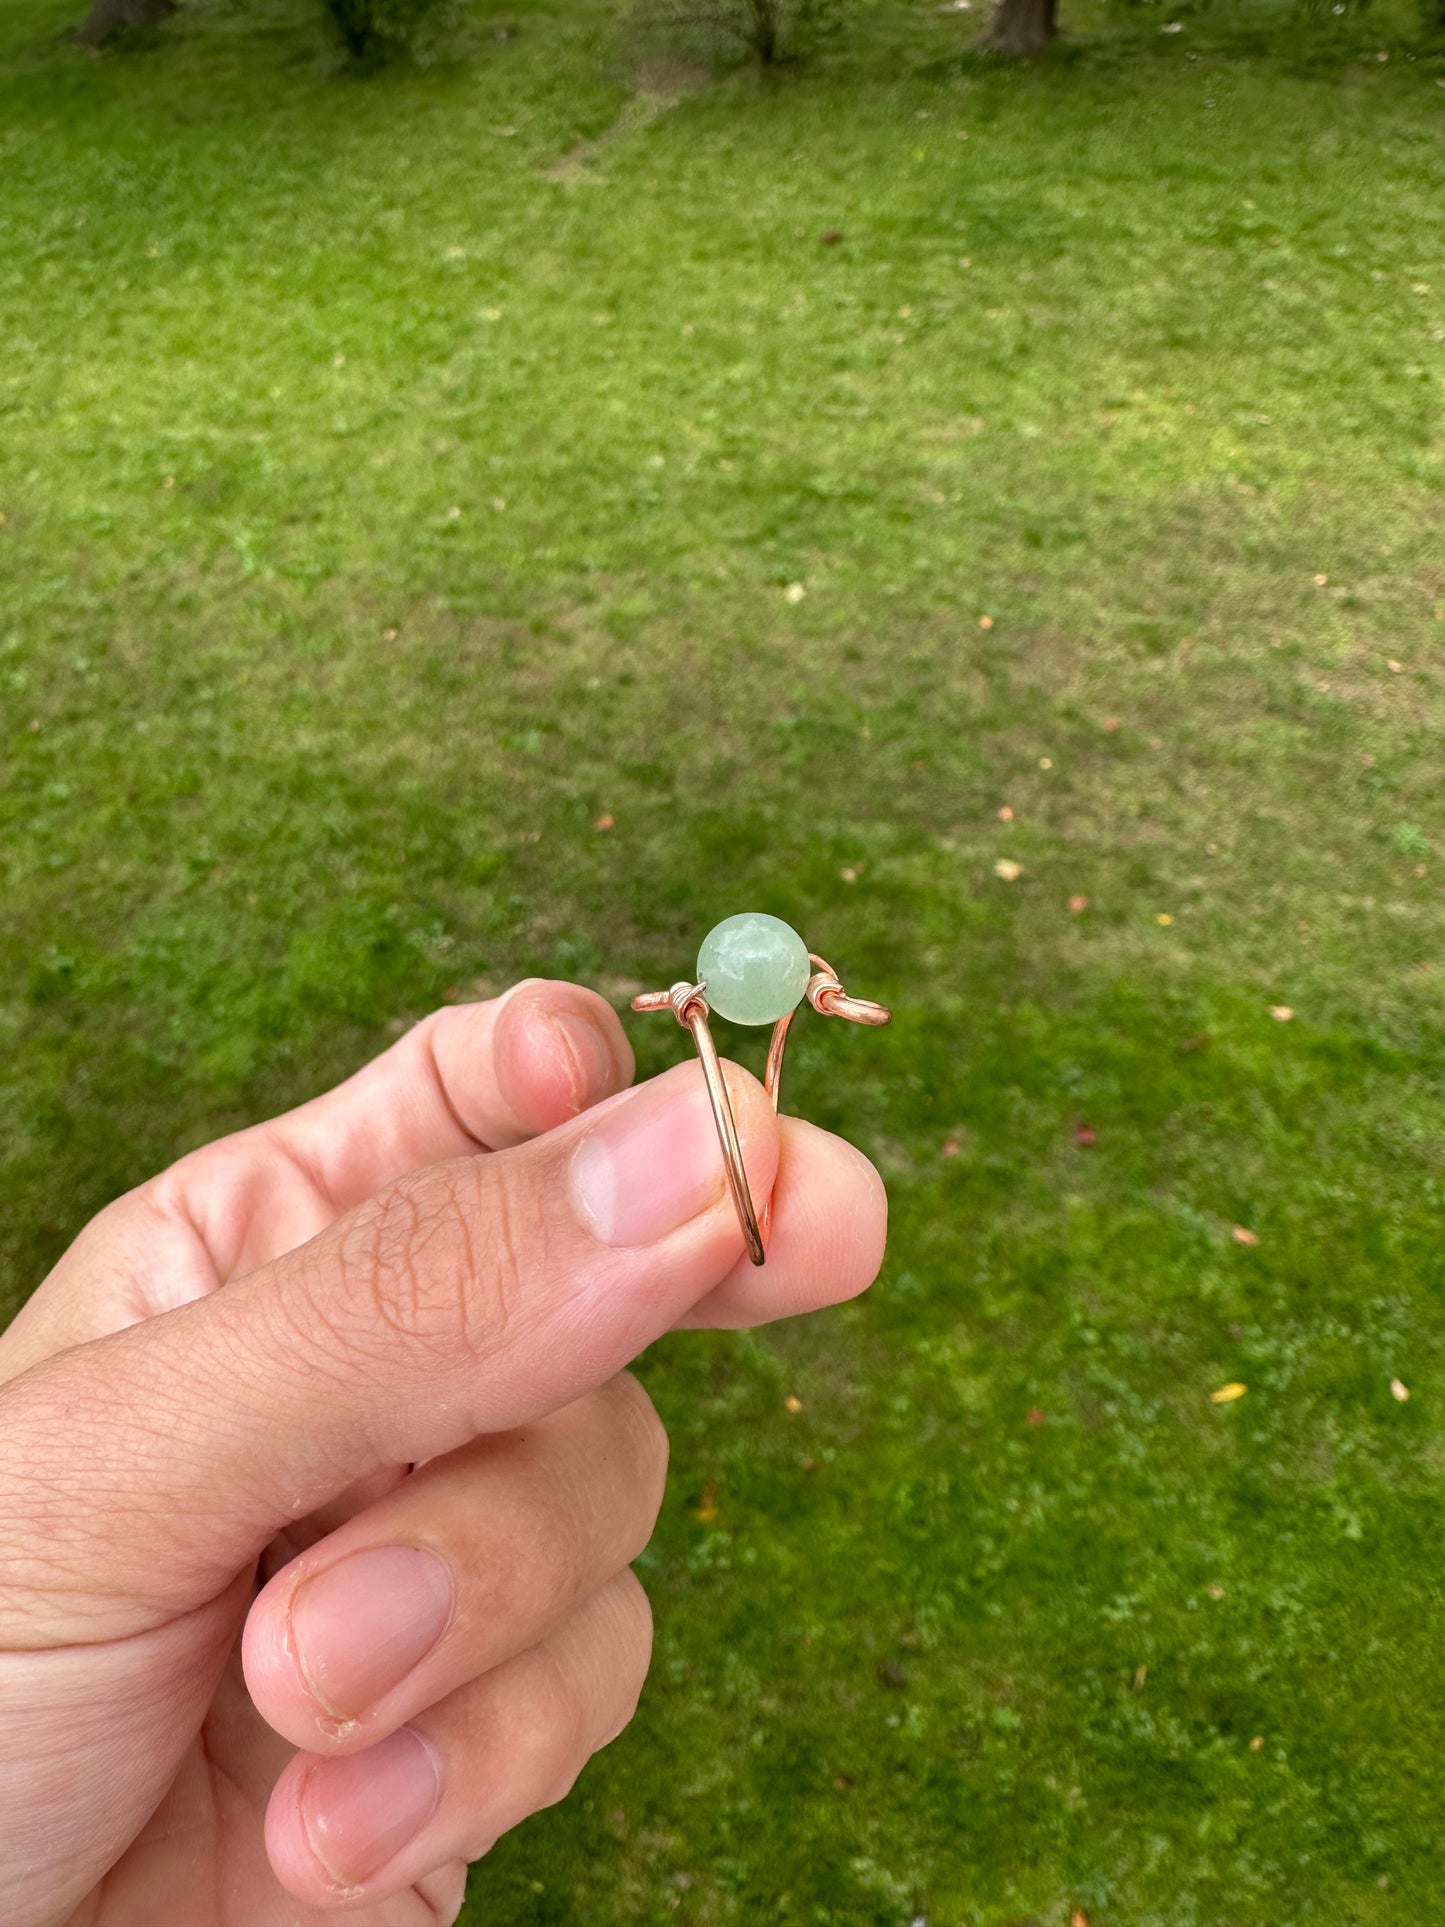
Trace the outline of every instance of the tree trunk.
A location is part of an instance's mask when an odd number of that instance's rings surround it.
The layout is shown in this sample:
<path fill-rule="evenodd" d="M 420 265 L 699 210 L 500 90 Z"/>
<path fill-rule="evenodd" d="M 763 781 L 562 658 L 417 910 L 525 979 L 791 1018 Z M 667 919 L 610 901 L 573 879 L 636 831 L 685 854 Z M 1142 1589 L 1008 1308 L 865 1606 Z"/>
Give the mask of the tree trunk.
<path fill-rule="evenodd" d="M 83 45 L 98 46 L 122 27 L 145 27 L 157 25 L 174 11 L 176 0 L 92 0 L 91 11 L 86 19 L 75 31 L 74 38 Z"/>
<path fill-rule="evenodd" d="M 997 0 L 982 43 L 987 49 L 1011 56 L 1024 56 L 1040 53 L 1052 42 L 1057 32 L 1057 0 Z"/>
<path fill-rule="evenodd" d="M 763 64 L 772 64 L 778 57 L 779 0 L 749 0 L 749 11 L 752 27 L 752 44 Z"/>

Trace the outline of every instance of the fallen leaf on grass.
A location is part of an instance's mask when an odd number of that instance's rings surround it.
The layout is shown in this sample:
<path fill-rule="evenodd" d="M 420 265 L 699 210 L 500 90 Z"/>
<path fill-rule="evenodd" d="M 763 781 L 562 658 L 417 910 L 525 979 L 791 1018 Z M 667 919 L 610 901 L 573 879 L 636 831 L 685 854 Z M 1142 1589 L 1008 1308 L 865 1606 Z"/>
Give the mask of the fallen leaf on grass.
<path fill-rule="evenodd" d="M 1397 1402 L 1406 1402 L 1410 1397 L 1410 1390 L 1397 1376 L 1390 1380 L 1390 1390 Z"/>
<path fill-rule="evenodd" d="M 982 630 L 991 630 L 994 625 L 994 619 L 991 615 L 986 614 L 979 616 L 978 625 Z"/>
<path fill-rule="evenodd" d="M 1032 1407 L 1027 1414 L 1026 1422 L 1030 1427 L 1035 1428 L 1041 1427 L 1046 1421 L 1046 1414 L 1040 1407 Z"/>
<path fill-rule="evenodd" d="M 1404 666 L 1402 662 L 1396 659 L 1387 659 L 1387 666 L 1392 673 L 1403 673 Z"/>
<path fill-rule="evenodd" d="M 595 820 L 594 826 L 596 830 L 603 831 L 612 830 L 616 821 L 611 813 L 605 813 Z"/>
<path fill-rule="evenodd" d="M 1070 1918 L 1070 1927 L 1090 1927 L 1090 1923 L 1086 1912 L 1081 1908 L 1076 1907 L 1072 1910 Z"/>
<path fill-rule="evenodd" d="M 1083 894 L 1074 894 L 1069 898 L 1068 907 L 1071 914 L 1079 915 L 1089 907 L 1089 899 Z"/>
<path fill-rule="evenodd" d="M 694 1515 L 701 1523 L 710 1523 L 716 1519 L 718 1511 L 717 1502 L 717 1489 L 714 1482 L 708 1481 L 702 1489 Z"/>
<path fill-rule="evenodd" d="M 1148 1673 L 1148 1665 L 1140 1665 L 1136 1670 L 1133 1683 L 1136 1691 L 1143 1689 L 1147 1681 Z"/>
<path fill-rule="evenodd" d="M 1292 1021 L 1295 1014 L 1293 1008 L 1286 1005 L 1271 1005 L 1268 1012 L 1274 1020 L 1284 1023 Z"/>
<path fill-rule="evenodd" d="M 799 582 L 793 582 L 784 589 L 784 599 L 791 604 L 799 603 L 806 597 L 806 590 L 803 584 Z"/>
<path fill-rule="evenodd" d="M 942 1146 L 940 1155 L 947 1160 L 957 1156 L 959 1149 L 958 1139 L 950 1138 Z"/>
<path fill-rule="evenodd" d="M 1246 1247 L 1255 1247 L 1259 1245 L 1260 1241 L 1259 1235 L 1251 1229 L 1236 1223 L 1232 1228 L 1231 1233 L 1232 1240 L 1237 1244 Z"/>
<path fill-rule="evenodd" d="M 1013 821 L 1014 813 L 1012 807 L 1006 804 L 999 807 L 997 814 L 1000 820 L 1006 823 Z"/>
<path fill-rule="evenodd" d="M 1263 1750 L 1265 1742 L 1263 1735 L 1256 1735 L 1251 1738 L 1249 1745 L 1250 1753 L 1257 1754 Z"/>
<path fill-rule="evenodd" d="M 784 1401 L 785 1409 L 791 1414 L 797 1415 L 803 1410 L 802 1400 L 794 1394 L 788 1394 Z"/>
<path fill-rule="evenodd" d="M 1172 925 L 1174 921 L 1173 913 L 1163 912 L 1158 912 L 1155 917 L 1156 923 L 1162 927 L 1167 927 Z"/>
<path fill-rule="evenodd" d="M 1235 1402 L 1247 1393 L 1247 1385 L 1241 1382 L 1229 1382 L 1209 1394 L 1211 1402 L 1219 1405 Z"/>
<path fill-rule="evenodd" d="M 840 243 L 844 237 L 842 231 L 837 229 L 831 229 L 825 232 L 819 237 L 823 245 L 834 245 Z"/>
<path fill-rule="evenodd" d="M 1217 1602 L 1222 1600 L 1226 1597 L 1225 1587 L 1216 1583 L 1208 1585 L 1207 1590 L 1210 1598 Z"/>
<path fill-rule="evenodd" d="M 1010 883 L 1017 880 L 1023 872 L 1023 866 L 1015 860 L 1006 858 L 999 858 L 994 865 L 994 873 L 1002 880 Z"/>
<path fill-rule="evenodd" d="M 1076 1145 L 1086 1148 L 1091 1147 L 1096 1143 L 1096 1134 L 1093 1128 L 1085 1122 L 1081 1121 L 1074 1126 L 1073 1133 L 1073 1138 Z"/>

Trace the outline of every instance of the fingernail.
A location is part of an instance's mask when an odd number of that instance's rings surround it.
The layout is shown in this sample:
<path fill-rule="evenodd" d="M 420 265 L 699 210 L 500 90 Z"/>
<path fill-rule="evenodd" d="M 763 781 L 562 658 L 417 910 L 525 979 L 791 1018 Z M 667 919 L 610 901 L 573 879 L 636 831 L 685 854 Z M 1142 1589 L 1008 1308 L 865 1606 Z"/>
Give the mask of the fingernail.
<path fill-rule="evenodd" d="M 433 1648 L 450 1620 L 453 1597 L 451 1575 L 436 1554 L 412 1547 L 388 1547 L 357 1552 L 301 1583 L 290 1603 L 290 1632 L 298 1663 L 314 1696 L 332 1714 L 348 1720 L 365 1711 L 395 1685 Z"/>
<path fill-rule="evenodd" d="M 583 1109 L 614 1088 L 617 1078 L 609 1045 L 599 1029 L 580 1013 L 561 1012 L 548 1014 L 548 1021 L 557 1037 L 570 1075 L 574 1113 Z"/>
<path fill-rule="evenodd" d="M 719 1142 L 701 1075 L 694 1066 L 679 1066 L 609 1106 L 576 1147 L 571 1162 L 572 1190 L 579 1216 L 603 1245 L 635 1247 L 650 1244 L 671 1233 L 714 1202 L 723 1188 L 724 1172 Z"/>
<path fill-rule="evenodd" d="M 305 1780 L 300 1799 L 301 1814 L 312 1850 L 338 1887 L 359 1886 L 413 1839 L 434 1813 L 440 1798 L 440 1774 L 431 1748 L 412 1730 L 404 1727 L 362 1753 L 317 1762 Z"/>

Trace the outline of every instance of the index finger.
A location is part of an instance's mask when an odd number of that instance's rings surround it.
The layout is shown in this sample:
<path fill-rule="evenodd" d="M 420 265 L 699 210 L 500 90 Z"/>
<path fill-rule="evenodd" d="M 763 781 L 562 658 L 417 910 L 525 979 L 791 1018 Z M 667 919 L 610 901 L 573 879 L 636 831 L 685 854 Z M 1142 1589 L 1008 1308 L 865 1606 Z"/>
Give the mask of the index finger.
<path fill-rule="evenodd" d="M 565 1122 L 632 1082 L 633 1054 L 615 1012 L 597 993 L 570 982 L 528 979 L 488 1002 L 439 1008 L 342 1084 L 292 1110 L 190 1155 L 154 1181 L 160 1204 L 179 1210 L 199 1231 L 222 1277 L 266 1262 L 313 1236 L 336 1218 L 410 1172 L 482 1150 L 510 1149 Z M 283 1238 L 273 1235 L 283 1216 L 274 1193 L 286 1173 L 300 1178 L 309 1197 Z M 236 1202 L 242 1188 L 257 1211 L 237 1213 Z"/>
<path fill-rule="evenodd" d="M 5 1332 L 0 1378 L 10 1377 L 41 1359 L 183 1304 L 306 1243 L 353 1207 L 414 1170 L 479 1151 L 513 1147 L 553 1128 L 629 1085 L 633 1074 L 633 1055 L 616 1014 L 598 994 L 573 983 L 530 979 L 488 1002 L 440 1008 L 339 1086 L 282 1115 L 204 1145 L 107 1207 L 86 1228 Z"/>

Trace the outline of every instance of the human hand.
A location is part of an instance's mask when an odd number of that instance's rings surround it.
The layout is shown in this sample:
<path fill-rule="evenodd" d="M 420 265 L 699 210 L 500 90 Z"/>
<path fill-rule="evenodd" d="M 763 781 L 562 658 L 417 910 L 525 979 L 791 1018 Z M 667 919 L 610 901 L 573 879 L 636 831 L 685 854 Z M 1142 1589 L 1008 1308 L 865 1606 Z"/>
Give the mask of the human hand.
<path fill-rule="evenodd" d="M 750 1324 L 844 1299 L 870 1283 L 881 1257 L 886 1212 L 880 1179 L 859 1152 L 798 1119 L 775 1119 L 758 1084 L 727 1067 L 753 1197 L 773 1200 L 768 1264 L 746 1262 L 698 1065 L 686 1063 L 627 1093 L 632 1055 L 612 1010 L 577 986 L 528 982 L 492 1003 L 439 1010 L 346 1084 L 295 1111 L 193 1153 L 95 1218 L 0 1341 L 0 1920 L 116 1927 L 292 1927 L 337 1917 L 361 1927 L 432 1927 L 460 1911 L 467 1864 L 529 1813 L 563 1796 L 587 1758 L 631 1718 L 650 1654 L 650 1614 L 628 1563 L 646 1543 L 660 1499 L 667 1447 L 659 1420 L 625 1365 L 669 1327 Z"/>

